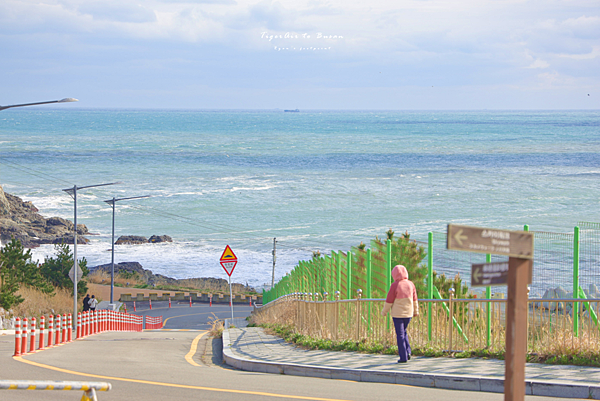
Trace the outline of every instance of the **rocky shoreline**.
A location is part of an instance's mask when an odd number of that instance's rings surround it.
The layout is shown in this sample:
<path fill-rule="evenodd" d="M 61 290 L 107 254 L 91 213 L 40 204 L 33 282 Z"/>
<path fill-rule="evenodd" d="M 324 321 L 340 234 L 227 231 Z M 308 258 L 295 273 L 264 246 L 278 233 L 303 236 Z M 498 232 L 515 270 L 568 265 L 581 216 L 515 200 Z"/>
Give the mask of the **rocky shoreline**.
<path fill-rule="evenodd" d="M 39 210 L 30 202 L 26 202 L 16 196 L 6 193 L 0 184 L 0 239 L 3 245 L 15 238 L 26 248 L 34 248 L 44 244 L 73 244 L 73 231 L 74 225 L 71 221 L 58 217 L 45 218 L 39 214 Z M 177 286 L 223 288 L 228 286 L 227 280 L 214 278 L 202 278 L 176 279 L 158 274 L 143 268 L 139 262 L 122 262 L 115 265 L 115 272 L 123 271 L 135 274 L 146 284 L 151 286 L 164 285 Z M 153 235 L 149 238 L 131 235 L 123 235 L 115 243 L 116 245 L 173 242 L 172 238 L 167 235 Z M 84 224 L 77 224 L 78 244 L 86 244 L 90 241 L 84 235 L 93 235 Z M 99 265 L 101 266 L 90 267 L 90 273 L 98 270 L 110 273 L 111 264 Z M 254 289 L 240 284 L 232 284 L 234 291 L 246 291 Z"/>
<path fill-rule="evenodd" d="M 33 248 L 43 244 L 58 244 L 62 243 L 73 244 L 73 239 L 74 225 L 71 221 L 58 217 L 45 218 L 38 213 L 40 211 L 30 202 L 24 202 L 21 198 L 4 192 L 3 188 L 0 185 L 0 240 L 4 243 L 10 242 L 12 238 L 19 240 L 25 248 Z M 86 226 L 82 224 L 77 224 L 78 244 L 85 244 L 90 241 L 84 235 L 91 235 Z"/>

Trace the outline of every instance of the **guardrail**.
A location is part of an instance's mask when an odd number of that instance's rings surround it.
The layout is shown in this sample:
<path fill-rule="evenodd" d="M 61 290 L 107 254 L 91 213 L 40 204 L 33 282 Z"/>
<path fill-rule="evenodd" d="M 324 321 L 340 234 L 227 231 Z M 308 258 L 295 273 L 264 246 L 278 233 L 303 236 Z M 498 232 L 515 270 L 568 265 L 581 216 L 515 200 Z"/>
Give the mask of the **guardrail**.
<path fill-rule="evenodd" d="M 385 346 L 394 346 L 396 342 L 393 324 L 389 316 L 380 316 L 385 299 L 360 299 L 325 301 L 322 295 L 298 293 L 282 297 L 254 311 L 255 323 L 275 323 L 292 325 L 298 333 L 321 339 L 361 341 L 367 341 Z M 503 352 L 505 345 L 505 321 L 506 299 L 476 299 L 423 299 L 419 301 L 420 315 L 412 319 L 408 330 L 413 348 L 425 348 L 435 350 L 466 351 L 488 350 L 492 352 Z M 600 299 L 528 299 L 528 351 L 547 354 L 558 354 L 576 352 L 600 352 L 600 324 L 598 320 Z M 574 315 L 579 316 L 576 335 L 573 330 Z"/>
<path fill-rule="evenodd" d="M 34 352 L 73 341 L 72 315 L 62 315 L 48 316 L 47 325 L 45 316 L 41 316 L 39 320 L 39 329 L 37 326 L 38 320 L 34 317 L 30 319 L 17 317 L 15 323 L 15 350 L 14 357 Z M 75 339 L 80 339 L 95 334 L 108 331 L 142 331 L 144 317 L 108 310 L 97 311 L 83 312 L 78 313 L 78 323 L 75 333 Z"/>
<path fill-rule="evenodd" d="M 0 380 L 0 390 L 63 390 L 80 390 L 84 392 L 81 401 L 97 401 L 96 391 L 109 391 L 111 388 L 111 384 L 103 382 L 83 382 L 61 381 L 36 381 L 14 380 Z"/>

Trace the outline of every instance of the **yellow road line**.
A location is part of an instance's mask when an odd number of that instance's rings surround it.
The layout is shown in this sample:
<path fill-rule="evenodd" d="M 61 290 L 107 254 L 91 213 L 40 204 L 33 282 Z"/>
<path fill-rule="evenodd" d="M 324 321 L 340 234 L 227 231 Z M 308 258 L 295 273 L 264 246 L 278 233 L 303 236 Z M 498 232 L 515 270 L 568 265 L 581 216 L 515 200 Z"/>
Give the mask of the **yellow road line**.
<path fill-rule="evenodd" d="M 167 321 L 173 318 L 177 318 L 181 317 L 192 316 L 202 315 L 213 314 L 213 312 L 205 312 L 201 313 L 189 314 L 182 315 L 172 316 L 168 318 L 163 321 L 163 327 L 166 325 Z M 243 317 L 237 317 L 240 318 L 245 318 L 245 316 Z"/>
<path fill-rule="evenodd" d="M 163 321 L 163 327 L 166 325 L 167 321 L 173 318 L 177 318 L 181 317 L 192 316 L 203 315 L 213 313 L 211 312 L 205 312 L 201 313 L 189 314 L 182 315 L 172 316 L 168 318 Z"/>
<path fill-rule="evenodd" d="M 69 374 L 88 377 L 98 378 L 102 379 L 152 385 L 177 388 L 227 393 L 254 395 L 270 397 L 305 400 L 318 401 L 350 401 L 348 400 L 334 399 L 318 397 L 302 396 L 272 393 L 253 391 L 217 388 L 212 387 L 196 386 L 152 381 L 108 376 L 91 374 L 73 371 L 39 363 L 27 360 L 20 356 L 16 356 L 12 359 L 34 366 Z"/>
<path fill-rule="evenodd" d="M 203 332 L 193 339 L 190 350 L 185 356 L 185 360 L 189 363 L 194 366 L 201 366 L 193 360 L 193 356 L 194 356 L 197 350 L 197 345 L 199 341 L 207 332 Z"/>

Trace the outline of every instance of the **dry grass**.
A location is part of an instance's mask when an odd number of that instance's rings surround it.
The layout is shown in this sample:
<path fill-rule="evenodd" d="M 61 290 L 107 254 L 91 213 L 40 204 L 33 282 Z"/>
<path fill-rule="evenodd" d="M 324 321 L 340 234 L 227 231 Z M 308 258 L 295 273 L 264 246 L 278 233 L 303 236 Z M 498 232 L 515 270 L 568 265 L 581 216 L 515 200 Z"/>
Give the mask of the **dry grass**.
<path fill-rule="evenodd" d="M 316 339 L 331 340 L 355 340 L 366 339 L 382 345 L 394 344 L 395 340 L 393 325 L 388 323 L 388 319 L 380 316 L 382 301 L 362 301 L 359 307 L 356 302 L 334 303 L 297 302 L 288 298 L 276 301 L 252 314 L 251 323 L 258 325 L 280 325 L 294 328 L 296 333 Z M 448 311 L 445 311 L 440 302 L 432 303 L 432 340 L 428 339 L 428 308 L 425 302 L 421 303 L 420 316 L 413 319 L 409 330 L 413 347 L 439 352 L 447 350 L 475 354 L 483 352 L 492 355 L 503 355 L 505 345 L 505 321 L 503 305 L 499 303 L 492 303 L 490 346 L 486 342 L 487 330 L 485 308 L 481 302 L 472 301 L 469 307 L 458 303 L 453 306 L 453 316 L 464 335 L 466 340 L 449 318 Z M 588 314 L 581 315 L 579 335 L 574 334 L 572 317 L 567 313 L 550 313 L 530 309 L 528 323 L 528 349 L 532 356 L 537 356 L 540 361 L 555 359 L 571 363 L 595 366 L 600 366 L 600 329 Z M 452 332 L 452 343 L 450 343 L 450 332 Z"/>
<path fill-rule="evenodd" d="M 86 276 L 86 280 L 91 283 L 98 284 L 110 284 L 110 273 L 104 271 L 98 270 Z M 115 274 L 115 284 L 119 286 L 128 287 L 133 287 L 137 285 L 141 285 L 144 283 L 135 277 L 125 277 L 120 274 Z"/>
<path fill-rule="evenodd" d="M 54 295 L 45 294 L 37 290 L 27 287 L 21 287 L 18 292 L 25 300 L 19 305 L 13 308 L 13 315 L 20 317 L 38 317 L 44 315 L 51 315 L 73 313 L 73 298 L 72 293 L 68 290 L 60 289 L 56 289 Z M 79 299 L 79 307 L 81 308 L 83 299 Z"/>
<path fill-rule="evenodd" d="M 222 338 L 222 334 L 224 329 L 224 321 L 219 319 L 213 312 L 212 315 L 208 319 L 211 326 L 211 328 L 209 331 L 209 335 L 214 338 Z"/>

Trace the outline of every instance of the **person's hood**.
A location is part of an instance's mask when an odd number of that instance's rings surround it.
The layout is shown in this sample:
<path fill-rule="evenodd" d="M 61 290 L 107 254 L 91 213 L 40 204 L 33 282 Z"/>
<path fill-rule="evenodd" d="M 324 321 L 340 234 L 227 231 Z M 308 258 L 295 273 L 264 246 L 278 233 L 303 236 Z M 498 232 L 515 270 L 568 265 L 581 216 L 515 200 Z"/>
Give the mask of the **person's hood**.
<path fill-rule="evenodd" d="M 407 280 L 408 278 L 408 273 L 406 268 L 402 265 L 397 265 L 393 268 L 392 272 L 392 276 L 394 280 L 394 281 L 401 280 Z"/>

